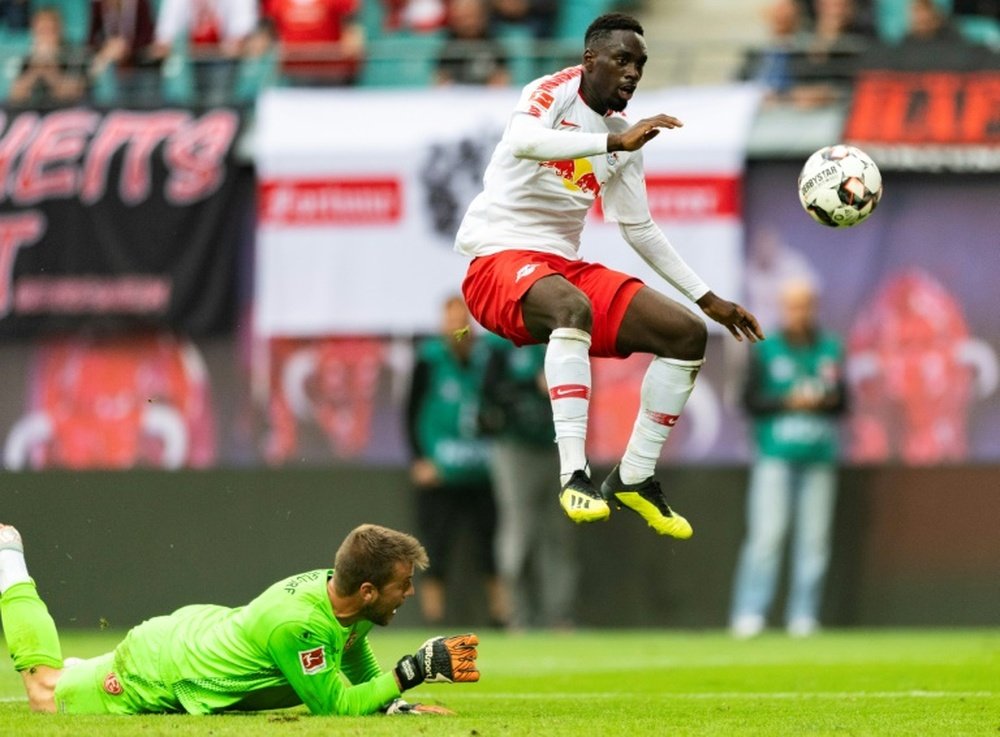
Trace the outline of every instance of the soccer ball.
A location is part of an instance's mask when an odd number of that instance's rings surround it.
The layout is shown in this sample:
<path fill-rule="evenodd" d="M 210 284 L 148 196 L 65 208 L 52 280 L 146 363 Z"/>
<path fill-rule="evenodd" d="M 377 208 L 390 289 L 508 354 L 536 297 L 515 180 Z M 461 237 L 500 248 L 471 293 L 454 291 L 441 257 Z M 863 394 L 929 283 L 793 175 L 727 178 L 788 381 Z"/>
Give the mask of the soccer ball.
<path fill-rule="evenodd" d="M 875 209 L 881 198 L 883 190 L 881 174 L 875 162 L 866 154 L 856 147 L 839 144 L 819 149 L 806 160 L 798 179 L 798 191 L 801 204 L 811 217 L 821 224 L 832 227 L 851 227 L 864 221 Z"/>

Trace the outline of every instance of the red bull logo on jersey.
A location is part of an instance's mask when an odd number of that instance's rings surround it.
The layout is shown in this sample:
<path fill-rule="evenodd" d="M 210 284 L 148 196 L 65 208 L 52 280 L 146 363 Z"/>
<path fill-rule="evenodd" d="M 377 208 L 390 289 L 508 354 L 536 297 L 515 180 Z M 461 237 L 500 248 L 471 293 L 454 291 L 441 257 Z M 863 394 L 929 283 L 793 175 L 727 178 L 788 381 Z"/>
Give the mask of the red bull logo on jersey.
<path fill-rule="evenodd" d="M 312 675 L 320 672 L 326 669 L 327 664 L 324 646 L 320 646 L 309 650 L 299 651 L 298 654 L 303 673 L 306 675 Z"/>
<path fill-rule="evenodd" d="M 591 162 L 585 157 L 572 160 L 552 161 L 541 162 L 540 166 L 552 169 L 562 178 L 564 186 L 571 191 L 586 193 L 592 195 L 596 198 L 600 193 L 601 186 L 594 172 Z"/>

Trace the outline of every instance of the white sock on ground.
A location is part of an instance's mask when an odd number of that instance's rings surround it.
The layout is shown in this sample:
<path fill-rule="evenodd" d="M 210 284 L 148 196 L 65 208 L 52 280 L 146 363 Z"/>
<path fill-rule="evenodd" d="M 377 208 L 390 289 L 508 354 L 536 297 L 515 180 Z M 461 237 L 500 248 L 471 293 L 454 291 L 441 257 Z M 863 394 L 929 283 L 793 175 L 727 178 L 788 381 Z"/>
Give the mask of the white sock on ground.
<path fill-rule="evenodd" d="M 31 580 L 27 570 L 24 554 L 20 551 L 7 549 L 8 550 L 0 550 L 0 594 L 3 594 L 9 587 L 18 583 L 27 582 Z"/>
<path fill-rule="evenodd" d="M 656 357 L 652 361 L 644 377 L 641 389 L 640 408 L 635 424 L 619 469 L 622 482 L 626 484 L 638 483 L 652 476 L 663 445 L 681 413 L 694 386 L 694 382 L 703 360 L 689 361 Z"/>
<path fill-rule="evenodd" d="M 591 337 L 589 333 L 575 328 L 557 328 L 551 332 L 545 356 L 544 371 L 549 390 L 560 460 L 560 482 L 565 484 L 575 470 L 587 468 L 585 446 L 591 384 L 591 370 L 589 356 Z"/>

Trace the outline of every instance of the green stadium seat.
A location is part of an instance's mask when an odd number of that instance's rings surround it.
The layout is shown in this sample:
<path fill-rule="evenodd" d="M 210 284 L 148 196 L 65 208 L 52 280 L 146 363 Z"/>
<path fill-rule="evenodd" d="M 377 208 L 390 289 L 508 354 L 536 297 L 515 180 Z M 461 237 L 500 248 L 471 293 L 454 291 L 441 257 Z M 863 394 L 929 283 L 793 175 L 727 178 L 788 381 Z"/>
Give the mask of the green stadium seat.
<path fill-rule="evenodd" d="M 563 2 L 560 9 L 555 36 L 558 39 L 570 41 L 581 41 L 587 28 L 594 18 L 611 10 L 614 6 L 613 0 L 572 0 L 572 2 Z"/>
<path fill-rule="evenodd" d="M 369 42 L 367 56 L 361 76 L 360 85 L 366 87 L 426 87 L 433 83 L 436 56 L 442 42 L 441 34 L 409 34 L 401 33 L 374 39 Z"/>
<path fill-rule="evenodd" d="M 993 49 L 1000 49 L 1000 23 L 994 18 L 983 16 L 963 16 L 954 18 L 958 27 L 963 36 L 969 41 L 987 46 Z"/>
<path fill-rule="evenodd" d="M 497 36 L 504 46 L 508 56 L 508 67 L 511 77 L 512 84 L 521 87 L 540 75 L 535 40 L 530 31 L 522 26 L 510 24 L 499 24 L 497 30 Z"/>
<path fill-rule="evenodd" d="M 909 10 L 910 0 L 876 0 L 875 9 L 875 24 L 879 37 L 886 43 L 897 43 L 902 40 L 906 33 L 909 23 Z M 935 4 L 947 13 L 951 12 L 954 0 L 935 0 Z"/>
<path fill-rule="evenodd" d="M 4 30 L 0 34 L 0 101 L 6 101 L 11 84 L 17 76 L 21 67 L 21 61 L 30 48 L 30 37 L 27 32 Z"/>

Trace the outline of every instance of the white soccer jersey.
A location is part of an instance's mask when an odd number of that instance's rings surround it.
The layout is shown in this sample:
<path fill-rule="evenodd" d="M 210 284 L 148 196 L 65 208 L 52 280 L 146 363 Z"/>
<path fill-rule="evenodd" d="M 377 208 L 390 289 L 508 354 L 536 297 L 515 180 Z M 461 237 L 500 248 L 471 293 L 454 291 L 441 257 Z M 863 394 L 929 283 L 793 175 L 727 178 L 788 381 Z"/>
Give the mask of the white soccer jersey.
<path fill-rule="evenodd" d="M 557 254 L 572 260 L 579 259 L 580 237 L 588 211 L 600 195 L 606 222 L 641 223 L 650 220 L 641 152 L 607 152 L 607 133 L 620 133 L 630 126 L 621 113 L 598 114 L 585 103 L 579 91 L 583 68 L 577 65 L 527 84 L 484 175 L 484 190 L 471 203 L 456 236 L 456 250 L 470 256 L 483 256 L 514 248 Z M 516 136 L 511 132 L 524 122 L 521 116 L 533 116 L 548 130 L 580 134 L 564 138 L 564 143 L 547 142 L 546 151 L 564 150 L 566 159 L 546 161 L 516 156 Z"/>

